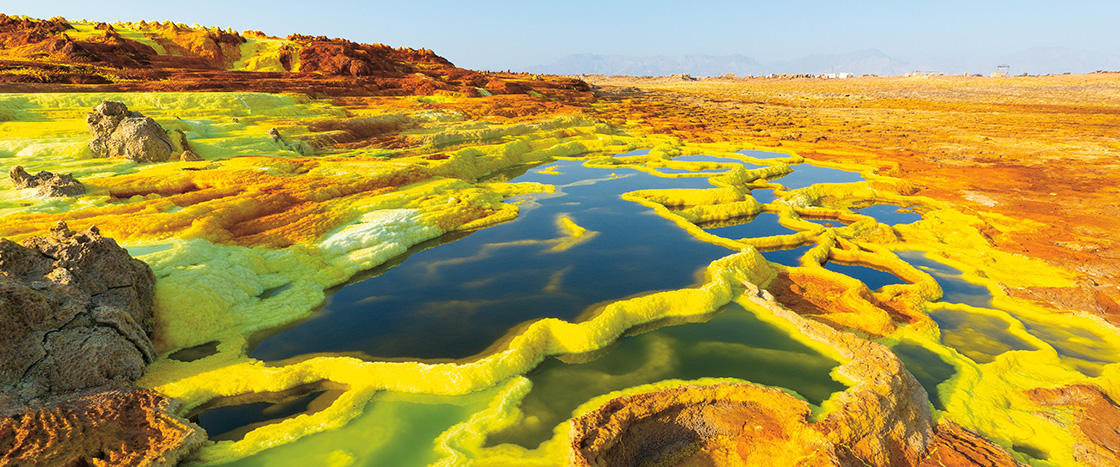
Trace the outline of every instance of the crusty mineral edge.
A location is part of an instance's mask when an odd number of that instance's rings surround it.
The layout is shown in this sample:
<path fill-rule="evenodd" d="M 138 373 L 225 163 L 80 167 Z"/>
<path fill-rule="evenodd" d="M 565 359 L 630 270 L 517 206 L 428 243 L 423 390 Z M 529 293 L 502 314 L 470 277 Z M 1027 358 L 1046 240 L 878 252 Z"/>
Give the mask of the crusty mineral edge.
<path fill-rule="evenodd" d="M 681 388 L 617 399 L 574 421 L 571 436 L 572 463 L 583 466 L 603 466 L 632 461 L 650 449 L 686 450 L 639 428 L 643 417 L 666 418 L 666 413 L 681 412 L 675 417 L 669 416 L 660 427 L 703 426 L 696 432 L 717 434 L 711 438 L 732 437 L 731 441 L 698 440 L 710 456 L 721 457 L 732 465 L 742 465 L 759 452 L 769 452 L 796 459 L 810 459 L 810 465 L 844 465 L 857 460 L 873 466 L 917 466 L 935 437 L 927 393 L 890 350 L 885 347 L 801 316 L 777 303 L 769 293 L 752 284 L 745 284 L 746 290 L 738 301 L 755 308 L 761 307 L 778 318 L 788 321 L 803 335 L 832 347 L 846 361 L 836 372 L 854 383 L 849 389 L 826 401 L 827 416 L 813 423 L 806 422 L 810 412 L 807 404 L 779 391 L 755 386 L 717 386 L 681 406 Z M 731 407 L 722 414 L 704 416 L 704 406 Z M 739 426 L 721 431 L 713 419 Z M 727 443 L 733 445 L 730 458 L 725 448 Z"/>

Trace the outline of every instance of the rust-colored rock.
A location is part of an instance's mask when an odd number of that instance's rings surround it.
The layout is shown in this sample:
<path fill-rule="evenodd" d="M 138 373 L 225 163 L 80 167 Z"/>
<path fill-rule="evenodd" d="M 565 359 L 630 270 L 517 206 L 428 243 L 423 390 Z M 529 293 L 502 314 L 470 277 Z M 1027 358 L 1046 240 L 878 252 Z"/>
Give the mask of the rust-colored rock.
<path fill-rule="evenodd" d="M 0 91 L 29 92 L 235 91 L 303 93 L 318 97 L 430 95 L 441 93 L 465 97 L 493 94 L 518 94 L 524 101 L 543 102 L 593 101 L 586 83 L 568 78 L 531 79 L 531 75 L 480 72 L 459 68 L 428 49 L 394 48 L 379 44 L 361 44 L 345 40 L 292 34 L 277 51 L 276 59 L 284 71 L 252 71 L 232 70 L 242 58 L 240 46 L 249 38 L 279 40 L 253 30 L 240 34 L 215 28 L 191 27 L 170 22 L 139 22 L 118 29 L 142 33 L 166 52 L 162 55 L 150 46 L 127 38 L 110 25 L 94 25 L 98 35 L 77 35 L 65 19 L 37 20 L 0 15 Z M 527 95 L 531 91 L 548 99 Z"/>
<path fill-rule="evenodd" d="M 923 195 L 987 215 L 1003 216 L 1032 223 L 1032 228 L 1008 228 L 995 222 L 983 229 L 997 248 L 1054 263 L 1085 276 L 1078 288 L 1091 290 L 1008 291 L 1014 296 L 1042 301 L 1048 306 L 1093 313 L 1120 325 L 1120 312 L 1110 304 L 1120 303 L 1120 212 L 1112 187 L 1120 186 L 1120 171 L 1100 169 L 1114 163 L 1112 134 L 1099 129 L 1115 126 L 1116 104 L 1110 100 L 1119 75 L 1115 73 L 1018 77 L 997 80 L 957 76 L 931 76 L 918 81 L 902 77 L 865 77 L 843 80 L 774 78 L 684 81 L 662 78 L 586 77 L 600 88 L 594 114 L 621 127 L 640 126 L 642 130 L 674 135 L 691 141 L 740 139 L 762 146 L 782 146 L 810 159 L 868 165 L 884 174 L 907 179 Z M 622 91 L 640 87 L 641 94 Z M 788 140 L 784 137 L 799 134 L 801 139 Z"/>
<path fill-rule="evenodd" d="M 1026 391 L 1027 395 L 1038 404 L 1046 406 L 1065 406 L 1073 409 L 1072 417 L 1082 435 L 1076 438 L 1082 441 L 1074 446 L 1074 457 L 1086 465 L 1120 465 L 1120 408 L 1116 402 L 1099 388 L 1089 385 L 1072 385 L 1053 389 L 1039 388 Z"/>
<path fill-rule="evenodd" d="M 935 432 L 936 437 L 927 454 L 921 461 L 918 467 L 1016 467 L 1021 465 L 1003 448 L 988 441 L 977 434 L 950 422 L 943 422 L 937 425 Z"/>
<path fill-rule="evenodd" d="M 58 174 L 47 171 L 41 171 L 35 175 L 28 174 L 22 166 L 17 165 L 9 171 L 9 176 L 17 188 L 36 188 L 36 194 L 40 196 L 53 197 L 73 196 L 84 194 L 86 190 L 83 184 L 74 178 L 71 173 Z"/>
<path fill-rule="evenodd" d="M 60 402 L 56 405 L 28 407 L 15 413 L 0 413 L 0 461 L 0 465 L 41 466 L 173 466 L 207 440 L 200 427 L 174 414 L 177 402 L 149 390 L 123 389 L 98 393 Z"/>
<path fill-rule="evenodd" d="M 713 386 L 683 386 L 659 392 L 618 398 L 572 421 L 570 444 L 574 466 L 625 466 L 665 463 L 671 465 L 718 465 L 722 466 L 781 465 L 823 466 L 858 465 L 843 462 L 840 447 L 831 442 L 807 420 L 811 411 L 806 403 L 778 390 L 749 385 L 724 385 Z"/>
<path fill-rule="evenodd" d="M 830 412 L 819 421 L 808 422 L 809 405 L 782 392 L 751 385 L 688 386 L 617 399 L 572 421 L 570 455 L 576 465 L 637 465 L 650 460 L 672 465 L 797 465 L 917 467 L 935 439 L 927 393 L 889 349 L 797 314 L 777 303 L 772 295 L 748 283 L 742 296 L 794 325 L 802 334 L 833 347 L 843 357 L 851 360 L 835 370 L 855 382 L 854 386 L 829 398 Z"/>

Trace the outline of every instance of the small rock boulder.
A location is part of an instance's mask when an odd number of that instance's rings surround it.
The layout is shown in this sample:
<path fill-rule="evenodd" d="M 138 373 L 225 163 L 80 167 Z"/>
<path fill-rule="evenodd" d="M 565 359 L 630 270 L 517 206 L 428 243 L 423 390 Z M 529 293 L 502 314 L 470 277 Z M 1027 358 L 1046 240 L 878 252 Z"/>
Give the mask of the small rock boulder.
<path fill-rule="evenodd" d="M 15 166 L 9 172 L 9 176 L 17 188 L 37 188 L 36 195 L 52 197 L 74 196 L 84 194 L 86 190 L 83 184 L 74 178 L 71 173 L 59 174 L 41 170 L 37 175 L 31 175 L 21 166 Z"/>
<path fill-rule="evenodd" d="M 148 336 L 153 326 L 152 310 L 155 276 L 146 264 L 134 259 L 111 239 L 102 237 L 95 226 L 84 232 L 71 232 L 64 222 L 59 222 L 49 236 L 30 238 L 21 245 L 0 238 L 0 406 L 48 396 L 56 396 L 95 387 L 132 382 L 142 376 L 146 365 L 157 356 Z"/>
<path fill-rule="evenodd" d="M 87 123 L 92 139 L 87 146 L 100 157 L 124 157 L 136 162 L 166 162 L 172 153 L 173 145 L 166 131 L 152 119 L 137 112 L 128 110 L 124 103 L 115 101 L 104 101 L 87 116 Z"/>
<path fill-rule="evenodd" d="M 178 157 L 181 162 L 194 162 L 203 161 L 203 158 L 192 151 L 188 150 L 184 150 Z"/>

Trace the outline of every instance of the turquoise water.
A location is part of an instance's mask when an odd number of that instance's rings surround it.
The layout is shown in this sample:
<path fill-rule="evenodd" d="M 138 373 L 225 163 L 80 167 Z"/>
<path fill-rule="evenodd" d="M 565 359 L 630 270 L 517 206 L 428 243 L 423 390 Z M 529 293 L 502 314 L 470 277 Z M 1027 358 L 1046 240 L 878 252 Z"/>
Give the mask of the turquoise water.
<path fill-rule="evenodd" d="M 531 448 L 553 437 L 553 428 L 571 417 L 578 406 L 597 396 L 622 389 L 669 379 L 691 380 L 706 377 L 728 377 L 794 390 L 816 406 L 836 392 L 846 387 L 832 379 L 829 374 L 839 363 L 817 352 L 794 339 L 785 331 L 761 320 L 753 313 L 736 304 L 732 304 L 723 311 L 704 322 L 673 325 L 622 339 L 607 352 L 590 356 L 573 356 L 564 359 L 550 358 L 528 376 L 533 383 L 533 389 L 520 405 L 526 416 L 522 422 L 490 438 L 489 444 L 512 443 Z"/>

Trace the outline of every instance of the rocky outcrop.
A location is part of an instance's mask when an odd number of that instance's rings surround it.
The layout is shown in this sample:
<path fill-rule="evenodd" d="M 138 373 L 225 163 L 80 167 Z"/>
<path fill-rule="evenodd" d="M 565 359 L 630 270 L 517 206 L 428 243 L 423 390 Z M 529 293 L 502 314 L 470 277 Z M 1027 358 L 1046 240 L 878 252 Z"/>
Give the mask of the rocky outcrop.
<path fill-rule="evenodd" d="M 37 188 L 36 195 L 50 197 L 74 196 L 86 193 L 85 187 L 69 173 L 63 174 L 58 174 L 46 171 L 41 171 L 35 175 L 31 175 L 21 166 L 15 166 L 9 172 L 9 176 L 17 188 Z"/>
<path fill-rule="evenodd" d="M 1074 457 L 1086 465 L 1120 465 L 1120 411 L 1120 407 L 1108 394 L 1097 387 L 1085 384 L 1048 389 L 1044 388 L 1037 388 L 1026 391 L 1027 396 L 1041 406 L 1066 407 L 1076 427 L 1067 425 L 1069 430 L 1075 432 L 1080 431 L 1078 442 L 1074 447 Z"/>
<path fill-rule="evenodd" d="M 174 414 L 178 404 L 173 400 L 148 390 L 123 389 L 98 393 L 64 401 L 54 406 L 32 408 L 0 418 L 0 465 L 73 466 L 173 466 L 206 441 L 206 435 L 199 427 Z"/>
<path fill-rule="evenodd" d="M 946 420 L 936 426 L 934 443 L 930 446 L 928 455 L 923 459 L 918 467 L 1019 467 L 1023 465 L 1015 460 L 1011 454 L 1001 447 L 985 439 L 978 434 L 962 428 Z"/>
<path fill-rule="evenodd" d="M 831 442 L 807 420 L 812 413 L 807 403 L 775 389 L 749 385 L 720 385 L 714 386 L 684 386 L 653 393 L 641 394 L 615 399 L 595 410 L 573 420 L 571 444 L 575 465 L 590 466 L 683 465 L 784 465 L 817 466 L 860 465 L 843 462 L 842 448 Z"/>
<path fill-rule="evenodd" d="M 129 111 L 124 103 L 115 101 L 102 101 L 86 118 L 92 140 L 88 144 L 89 148 L 100 157 L 124 157 L 136 162 L 166 162 L 172 153 L 173 145 L 168 135 L 160 125 L 152 119 L 134 111 Z"/>
<path fill-rule="evenodd" d="M 178 157 L 178 160 L 182 162 L 196 162 L 204 160 L 203 158 L 192 151 L 188 150 L 184 150 Z"/>
<path fill-rule="evenodd" d="M 22 245 L 0 238 L 0 409 L 38 398 L 56 396 L 103 385 L 128 383 L 141 377 L 147 363 L 154 359 L 155 351 L 148 337 L 153 325 L 152 310 L 155 278 L 150 268 L 143 262 L 133 259 L 111 239 L 102 237 L 95 226 L 84 232 L 74 233 L 60 221 L 49 236 L 31 238 Z"/>
<path fill-rule="evenodd" d="M 781 392 L 750 385 L 679 388 L 612 401 L 572 422 L 570 453 L 575 466 L 639 465 L 651 461 L 673 463 L 676 456 L 699 465 L 769 465 L 913 467 L 920 465 L 935 438 L 927 393 L 888 348 L 801 316 L 777 303 L 772 295 L 747 282 L 742 296 L 794 326 L 800 334 L 828 345 L 847 361 L 835 371 L 853 383 L 850 388 L 829 398 L 829 413 L 810 424 L 807 404 Z M 770 462 L 788 455 L 806 459 L 804 463 Z"/>

